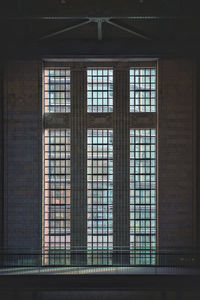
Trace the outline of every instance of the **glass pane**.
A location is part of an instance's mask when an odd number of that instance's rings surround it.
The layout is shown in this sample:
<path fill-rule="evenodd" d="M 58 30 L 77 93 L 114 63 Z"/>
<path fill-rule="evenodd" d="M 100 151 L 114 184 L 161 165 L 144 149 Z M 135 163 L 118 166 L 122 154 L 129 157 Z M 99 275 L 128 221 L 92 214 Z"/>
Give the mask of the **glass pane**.
<path fill-rule="evenodd" d="M 156 129 L 131 129 L 130 132 L 130 247 L 131 251 L 130 256 L 130 260 L 131 264 L 147 265 L 156 263 L 156 253 L 155 255 L 156 247 L 156 173 Z"/>
<path fill-rule="evenodd" d="M 51 113 L 55 113 L 70 112 L 70 70 L 66 69 L 45 69 L 44 74 L 44 86 L 45 112 Z"/>
<path fill-rule="evenodd" d="M 43 248 L 45 253 L 44 264 L 62 265 L 70 263 L 70 256 L 69 254 L 70 246 L 70 191 L 71 187 L 70 182 L 70 130 L 60 129 L 46 129 L 44 138 L 45 142 L 44 147 L 44 214 L 43 243 L 44 247 Z"/>
<path fill-rule="evenodd" d="M 154 68 L 133 68 L 131 69 L 130 70 L 130 112 L 155 112 L 156 110 L 156 69 Z"/>
<path fill-rule="evenodd" d="M 88 69 L 87 72 L 87 96 L 88 102 L 87 111 L 90 112 L 102 113 L 107 112 L 112 112 L 113 110 L 113 70 L 111 69 Z"/>
<path fill-rule="evenodd" d="M 87 238 L 88 260 L 88 264 L 99 264 L 103 265 L 112 264 L 111 252 L 113 248 L 113 130 L 102 130 L 98 129 L 96 130 L 88 130 L 87 169 L 87 182 L 88 204 L 87 208 L 88 214 L 87 221 Z"/>

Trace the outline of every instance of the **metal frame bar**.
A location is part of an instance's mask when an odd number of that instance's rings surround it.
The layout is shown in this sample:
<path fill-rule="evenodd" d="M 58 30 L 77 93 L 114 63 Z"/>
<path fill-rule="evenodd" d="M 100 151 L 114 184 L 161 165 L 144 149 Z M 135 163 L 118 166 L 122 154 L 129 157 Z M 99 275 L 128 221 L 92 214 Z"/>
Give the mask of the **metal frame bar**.
<path fill-rule="evenodd" d="M 128 28 L 118 24 L 112 21 L 108 20 L 106 20 L 106 24 L 107 23 L 113 26 L 129 33 L 135 36 L 137 36 L 144 39 L 149 40 L 151 39 L 146 35 L 143 34 L 136 31 L 136 29 L 132 30 Z"/>
<path fill-rule="evenodd" d="M 143 39 L 150 40 L 150 37 L 149 37 L 145 34 L 138 32 L 137 29 L 134 28 L 134 30 L 128 28 L 124 26 L 118 24 L 110 20 L 112 18 L 104 18 L 102 17 L 98 18 L 94 17 L 96 18 L 88 18 L 88 20 L 77 24 L 49 34 L 42 37 L 38 40 L 43 40 L 49 38 L 63 33 L 75 29 L 93 22 L 96 22 L 97 24 L 98 36 L 98 40 L 102 40 L 102 26 L 103 22 L 104 22 L 113 26 L 117 28 L 127 32 L 135 36 L 137 36 Z"/>
<path fill-rule="evenodd" d="M 90 20 L 86 20 L 88 21 L 85 21 L 81 23 L 79 23 L 77 24 L 63 29 L 55 32 L 53 33 L 51 33 L 42 37 L 41 36 L 39 40 L 43 40 L 48 38 L 51 37 L 58 35 L 71 30 L 75 29 L 88 24 L 92 22 Z"/>
<path fill-rule="evenodd" d="M 98 28 L 98 40 L 102 40 L 102 20 L 98 20 L 97 24 Z"/>

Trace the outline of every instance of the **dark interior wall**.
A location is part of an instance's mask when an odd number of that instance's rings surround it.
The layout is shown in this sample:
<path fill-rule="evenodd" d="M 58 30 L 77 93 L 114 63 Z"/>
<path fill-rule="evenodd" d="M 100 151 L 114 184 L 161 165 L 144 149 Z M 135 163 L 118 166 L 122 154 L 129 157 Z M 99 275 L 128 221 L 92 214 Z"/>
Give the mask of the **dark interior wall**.
<path fill-rule="evenodd" d="M 37 61 L 11 61 L 5 65 L 4 84 L 4 112 L 5 124 L 4 147 L 5 151 L 4 166 L 4 243 L 6 247 L 30 248 L 41 249 L 41 243 L 41 143 L 41 131 L 42 127 L 41 116 L 41 63 Z M 194 112 L 196 95 L 196 80 L 195 61 L 191 59 L 177 59 L 159 59 L 159 76 L 160 80 L 159 95 L 159 113 L 158 117 L 159 133 L 159 222 L 159 244 L 162 249 L 173 247 L 190 248 L 194 246 L 196 231 L 195 219 L 196 199 L 195 191 L 196 187 L 195 182 L 195 149 L 196 137 Z"/>
<path fill-rule="evenodd" d="M 3 120 L 3 81 L 4 83 L 3 76 L 3 65 L 1 61 L 0 63 L 0 126 L 1 124 L 0 129 L 0 248 L 4 247 L 3 246 L 3 183 L 4 179 L 3 172 L 4 168 L 3 167 L 3 135 L 4 131 Z"/>
<path fill-rule="evenodd" d="M 196 180 L 197 184 L 197 207 L 196 211 L 197 229 L 197 246 L 199 250 L 200 248 L 200 206 L 200 200 L 199 202 L 200 196 L 200 171 L 199 173 L 200 169 L 200 117 L 199 119 L 200 113 L 200 103 L 199 99 L 200 95 L 200 70 L 199 72 L 200 64 L 200 60 L 197 60 L 196 66 L 197 74 L 197 88 L 196 93 L 197 91 L 197 98 L 196 113 L 197 125 L 196 123 L 197 135 L 197 165 L 196 163 L 197 169 L 197 176 Z"/>
<path fill-rule="evenodd" d="M 36 61 L 22 62 L 24 61 L 16 61 L 5 64 L 4 109 L 5 130 L 4 145 L 5 152 L 4 161 L 4 175 L 5 179 L 4 184 L 4 239 L 5 247 L 18 248 L 41 249 L 41 159 L 40 155 L 41 149 L 41 121 L 40 72 L 40 64 Z"/>
<path fill-rule="evenodd" d="M 196 219 L 196 112 L 195 108 L 196 104 L 196 71 L 195 60 L 191 59 L 162 59 L 159 63 L 159 69 L 160 85 L 158 125 L 159 127 L 159 157 L 158 161 L 159 179 L 159 244 L 161 249 L 170 248 L 192 248 L 196 243 L 196 227 L 195 223 Z"/>

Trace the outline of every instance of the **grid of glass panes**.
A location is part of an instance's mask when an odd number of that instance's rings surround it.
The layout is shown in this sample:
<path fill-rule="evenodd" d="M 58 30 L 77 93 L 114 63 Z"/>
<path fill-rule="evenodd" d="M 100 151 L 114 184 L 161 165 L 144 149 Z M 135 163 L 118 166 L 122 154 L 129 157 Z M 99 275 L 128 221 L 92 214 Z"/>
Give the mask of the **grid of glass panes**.
<path fill-rule="evenodd" d="M 113 70 L 111 69 L 88 69 L 87 72 L 87 100 L 88 106 L 87 111 L 90 112 L 99 113 L 112 112 L 113 110 Z"/>
<path fill-rule="evenodd" d="M 43 238 L 44 245 L 45 257 L 44 264 L 69 264 L 70 260 L 69 252 L 70 248 L 70 191 L 71 187 L 70 182 L 70 130 L 60 129 L 46 129 L 44 139 L 45 139 L 44 148 L 44 240 Z"/>
<path fill-rule="evenodd" d="M 156 112 L 156 69 L 154 68 L 134 68 L 130 69 L 130 112 Z"/>
<path fill-rule="evenodd" d="M 141 265 L 156 264 L 156 253 L 155 255 L 156 247 L 156 129 L 131 129 L 130 132 L 130 247 L 131 251 L 130 256 L 130 260 L 131 264 L 139 264 Z"/>
<path fill-rule="evenodd" d="M 111 252 L 113 248 L 113 130 L 108 130 L 92 129 L 88 131 L 87 141 L 88 139 L 87 154 L 87 207 L 88 214 L 87 219 L 87 237 L 88 259 L 88 264 L 98 264 L 105 265 L 112 264 Z"/>
<path fill-rule="evenodd" d="M 70 112 L 70 70 L 68 69 L 45 69 L 44 72 L 44 102 L 45 106 L 44 111 L 48 113 L 61 113 Z"/>

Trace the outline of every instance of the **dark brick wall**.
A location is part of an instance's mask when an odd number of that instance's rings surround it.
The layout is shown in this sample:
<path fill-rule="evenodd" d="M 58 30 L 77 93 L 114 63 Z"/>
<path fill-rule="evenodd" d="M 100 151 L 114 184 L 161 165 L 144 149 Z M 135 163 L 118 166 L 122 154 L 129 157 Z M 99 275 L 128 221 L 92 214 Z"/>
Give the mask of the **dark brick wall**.
<path fill-rule="evenodd" d="M 189 248 L 195 245 L 196 238 L 195 219 L 196 211 L 195 174 L 196 162 L 195 158 L 196 136 L 195 121 L 196 77 L 194 60 L 184 59 L 160 59 L 159 64 L 159 76 L 160 80 L 159 97 L 159 113 L 158 117 L 159 133 L 159 206 L 158 210 L 159 214 L 159 244 L 161 249 L 172 247 L 179 248 Z M 41 84 L 40 77 L 41 63 L 36 61 L 19 61 L 17 62 L 9 62 L 5 70 L 4 112 L 5 126 L 4 148 L 5 146 L 4 173 L 5 179 L 4 186 L 4 218 L 5 246 L 41 249 L 41 127 Z"/>
<path fill-rule="evenodd" d="M 4 165 L 5 183 L 4 187 L 5 207 L 4 214 L 5 234 L 4 241 L 6 247 L 12 247 L 34 249 L 41 249 L 41 160 L 40 156 L 41 142 L 41 134 L 40 109 L 41 105 L 40 88 L 40 63 L 33 61 L 28 62 L 9 62 L 5 70 L 5 136 L 4 142 L 5 144 L 5 154 Z"/>
<path fill-rule="evenodd" d="M 196 153 L 195 148 L 196 133 L 195 116 L 196 87 L 195 85 L 196 77 L 195 62 L 191 59 L 162 59 L 159 63 L 160 86 L 158 126 L 159 126 L 159 221 L 159 242 L 160 248 L 190 248 L 194 246 L 196 241 L 195 218 L 195 201 L 196 197 L 195 170 L 196 162 L 195 157 Z"/>

